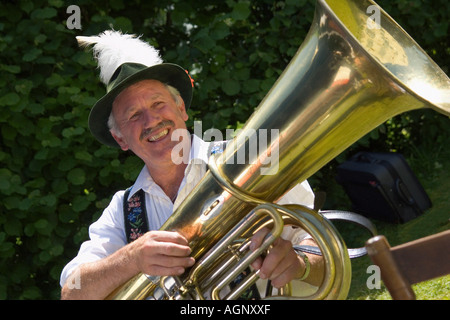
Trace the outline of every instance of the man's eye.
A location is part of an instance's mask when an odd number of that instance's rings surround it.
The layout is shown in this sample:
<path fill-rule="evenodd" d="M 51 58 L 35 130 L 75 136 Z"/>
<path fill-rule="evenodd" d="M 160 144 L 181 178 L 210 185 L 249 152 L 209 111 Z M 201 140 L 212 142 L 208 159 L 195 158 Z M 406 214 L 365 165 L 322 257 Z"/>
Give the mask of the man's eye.
<path fill-rule="evenodd" d="M 131 116 L 129 119 L 130 121 L 134 121 L 139 119 L 140 115 L 140 113 L 136 113 L 132 115 Z"/>

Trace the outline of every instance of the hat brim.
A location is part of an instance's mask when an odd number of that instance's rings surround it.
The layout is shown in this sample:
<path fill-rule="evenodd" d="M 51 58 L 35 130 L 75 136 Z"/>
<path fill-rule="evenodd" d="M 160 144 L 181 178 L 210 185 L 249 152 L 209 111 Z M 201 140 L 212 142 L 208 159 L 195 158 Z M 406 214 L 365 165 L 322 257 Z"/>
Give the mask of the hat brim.
<path fill-rule="evenodd" d="M 88 122 L 89 128 L 91 132 L 97 140 L 106 145 L 118 148 L 120 147 L 112 136 L 108 124 L 108 120 L 111 113 L 113 103 L 116 97 L 125 89 L 131 85 L 144 80 L 157 80 L 165 84 L 175 87 L 179 92 L 185 104 L 186 110 L 189 109 L 192 99 L 192 81 L 186 70 L 177 65 L 168 63 L 165 63 L 148 67 L 128 77 L 118 84 L 95 104 L 91 110 Z"/>

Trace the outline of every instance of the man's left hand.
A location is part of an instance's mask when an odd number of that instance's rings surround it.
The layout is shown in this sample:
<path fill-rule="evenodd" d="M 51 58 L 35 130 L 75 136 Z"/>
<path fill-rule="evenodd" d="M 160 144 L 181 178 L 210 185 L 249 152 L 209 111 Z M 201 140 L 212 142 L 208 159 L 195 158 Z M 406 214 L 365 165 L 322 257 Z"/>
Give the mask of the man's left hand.
<path fill-rule="evenodd" d="M 279 237 L 273 242 L 272 247 L 264 258 L 260 257 L 255 260 L 252 264 L 253 269 L 259 270 L 259 278 L 271 280 L 273 287 L 277 288 L 281 288 L 295 278 L 299 278 L 304 272 L 300 259 L 292 247 L 292 243 Z M 269 229 L 263 228 L 254 234 L 251 240 L 250 249 L 254 251 L 261 245 L 265 237 L 269 233 Z"/>

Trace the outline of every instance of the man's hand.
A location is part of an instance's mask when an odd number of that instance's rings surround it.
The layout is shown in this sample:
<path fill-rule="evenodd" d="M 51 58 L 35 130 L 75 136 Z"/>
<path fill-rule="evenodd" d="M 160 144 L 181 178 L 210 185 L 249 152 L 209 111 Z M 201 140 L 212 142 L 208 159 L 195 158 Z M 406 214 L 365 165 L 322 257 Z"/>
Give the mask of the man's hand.
<path fill-rule="evenodd" d="M 276 288 L 282 287 L 295 278 L 301 277 L 304 271 L 304 267 L 298 256 L 295 252 L 290 241 L 282 239 L 280 236 L 273 242 L 272 247 L 264 259 L 264 261 L 261 257 L 257 259 L 252 263 L 252 267 L 257 270 L 260 270 L 259 276 L 263 279 L 268 279 L 272 281 L 272 285 Z M 263 228 L 253 235 L 251 242 L 250 249 L 254 251 L 261 245 L 265 237 L 269 232 L 268 228 Z"/>
<path fill-rule="evenodd" d="M 190 257 L 191 251 L 187 239 L 177 232 L 163 231 L 151 231 L 146 233 L 138 239 L 131 243 L 129 247 L 130 260 L 134 262 L 139 272 L 146 274 L 160 276 L 170 276 L 181 275 L 187 267 L 191 267 L 195 262 L 194 258 Z"/>
<path fill-rule="evenodd" d="M 84 264 L 80 266 L 77 273 L 81 282 L 79 288 L 73 289 L 67 284 L 72 282 L 72 279 L 68 279 L 62 289 L 61 294 L 61 299 L 103 299 L 114 290 L 140 272 L 146 274 L 163 276 L 170 275 L 179 275 L 183 273 L 186 267 L 192 266 L 195 262 L 193 258 L 189 257 L 191 250 L 188 245 L 187 239 L 175 232 L 161 231 L 150 231 L 131 243 L 123 247 L 104 259 Z M 74 272 L 71 277 L 76 273 Z"/>

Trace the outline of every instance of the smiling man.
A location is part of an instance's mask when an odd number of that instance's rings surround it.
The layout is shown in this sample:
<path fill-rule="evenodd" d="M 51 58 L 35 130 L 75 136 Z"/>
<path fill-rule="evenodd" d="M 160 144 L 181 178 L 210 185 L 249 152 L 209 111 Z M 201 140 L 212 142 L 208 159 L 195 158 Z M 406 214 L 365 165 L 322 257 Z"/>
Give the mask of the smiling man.
<path fill-rule="evenodd" d="M 111 134 L 123 150 L 131 150 L 143 160 L 149 172 L 153 179 L 171 199 L 175 198 L 184 175 L 186 164 L 175 165 L 172 156 L 172 150 L 178 143 L 189 143 L 190 139 L 185 124 L 188 118 L 184 103 L 175 89 L 155 80 L 144 80 L 130 86 L 118 95 L 113 104 L 110 124 L 116 122 L 112 127 Z M 180 128 L 185 133 L 181 140 L 172 140 L 173 133 Z"/>
<path fill-rule="evenodd" d="M 193 81 L 184 69 L 176 65 L 162 62 L 156 50 L 138 38 L 113 31 L 107 31 L 96 37 L 78 37 L 81 45 L 94 45 L 93 49 L 100 68 L 100 77 L 107 87 L 107 94 L 94 105 L 89 116 L 89 126 L 92 133 L 100 142 L 109 146 L 131 151 L 144 161 L 145 165 L 128 194 L 123 190 L 116 193 L 98 221 L 91 225 L 89 231 L 90 239 L 82 244 L 77 256 L 67 264 L 61 275 L 62 299 L 103 299 L 115 289 L 139 273 L 157 276 L 179 275 L 194 264 L 188 240 L 178 233 L 158 230 L 206 173 L 211 144 L 188 132 L 186 128 L 187 112 L 192 100 Z M 298 255 L 294 250 L 291 241 L 279 237 L 265 258 L 254 262 L 253 267 L 260 270 L 260 277 L 270 279 L 275 287 L 279 287 L 296 278 L 301 278 L 316 285 L 320 284 L 323 276 L 323 259 L 319 256 Z M 130 235 L 126 226 L 128 215 L 124 213 L 125 203 L 132 201 L 144 204 L 147 217 L 143 228 Z M 307 182 L 303 182 L 289 192 L 281 201 L 313 206 L 314 196 Z M 253 236 L 251 249 L 260 245 L 267 230 L 262 230 Z M 313 240 L 305 234 L 296 234 L 295 243 L 313 244 Z M 174 161 L 173 149 L 180 144 L 187 146 L 179 149 L 186 154 L 178 154 L 187 161 Z M 177 131 L 177 139 L 172 138 Z"/>

